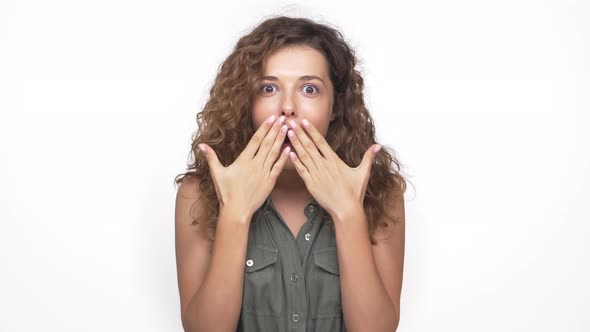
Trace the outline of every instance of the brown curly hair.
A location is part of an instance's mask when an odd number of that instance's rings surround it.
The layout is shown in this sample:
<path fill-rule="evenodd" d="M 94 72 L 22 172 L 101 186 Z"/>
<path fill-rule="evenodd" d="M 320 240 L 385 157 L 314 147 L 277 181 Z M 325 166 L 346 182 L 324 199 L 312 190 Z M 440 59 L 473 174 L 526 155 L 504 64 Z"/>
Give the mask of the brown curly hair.
<path fill-rule="evenodd" d="M 364 104 L 363 93 L 364 83 L 359 71 L 355 69 L 357 62 L 355 54 L 338 30 L 327 25 L 318 23 L 306 18 L 276 16 L 265 20 L 249 33 L 239 39 L 232 52 L 221 65 L 203 110 L 197 114 L 198 131 L 193 135 L 190 156 L 194 159 L 185 172 L 176 176 L 174 181 L 177 186 L 188 176 L 198 180 L 205 209 L 205 216 L 210 238 L 214 239 L 216 223 L 219 213 L 219 204 L 206 159 L 198 150 L 198 144 L 205 143 L 215 150 L 222 165 L 229 166 L 245 148 L 255 131 L 252 122 L 251 105 L 260 85 L 264 60 L 272 53 L 281 47 L 304 45 L 319 50 L 328 60 L 330 77 L 334 88 L 334 107 L 335 119 L 331 122 L 325 139 L 337 155 L 351 168 L 359 165 L 366 150 L 375 143 L 375 129 L 372 118 Z M 394 151 L 383 145 L 375 159 L 367 186 L 364 207 L 368 223 L 371 243 L 375 244 L 374 234 L 377 226 L 388 227 L 383 217 L 398 222 L 386 214 L 386 202 L 391 202 L 391 198 L 406 192 L 406 180 L 400 173 L 400 163 L 395 157 Z M 197 226 L 202 222 L 194 217 L 192 225 Z M 331 216 L 326 217 L 333 227 Z"/>

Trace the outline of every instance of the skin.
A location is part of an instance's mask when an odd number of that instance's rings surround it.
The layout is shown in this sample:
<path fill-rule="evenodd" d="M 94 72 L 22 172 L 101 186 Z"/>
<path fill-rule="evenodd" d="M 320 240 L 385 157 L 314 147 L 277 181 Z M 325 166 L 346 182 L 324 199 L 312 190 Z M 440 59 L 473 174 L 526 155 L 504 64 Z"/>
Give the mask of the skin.
<path fill-rule="evenodd" d="M 371 246 L 363 202 L 371 167 L 380 145 L 372 145 L 367 150 L 360 165 L 354 168 L 347 165 L 340 159 L 325 140 L 329 123 L 333 118 L 333 88 L 328 79 L 328 63 L 320 52 L 308 47 L 297 47 L 278 50 L 268 58 L 264 66 L 264 76 L 271 75 L 277 78 L 273 81 L 264 81 L 275 85 L 268 88 L 263 81 L 261 92 L 256 96 L 253 111 L 253 119 L 256 129 L 269 115 L 286 116 L 289 127 L 289 137 L 294 148 L 277 181 L 274 190 L 306 193 L 304 197 L 309 197 L 309 193 L 334 217 L 342 293 L 342 306 L 347 331 L 395 331 L 399 323 L 401 287 L 402 283 L 405 230 L 405 219 L 403 195 L 391 195 L 385 202 L 389 214 L 403 221 L 388 234 L 381 230 L 376 233 L 378 244 Z M 323 79 L 324 84 L 318 79 L 301 81 L 303 75 L 315 75 Z M 318 84 L 319 93 L 308 85 Z M 287 203 L 296 205 L 295 200 Z"/>
<path fill-rule="evenodd" d="M 262 81 L 259 92 L 253 100 L 252 113 L 253 126 L 256 130 L 269 116 L 274 115 L 278 118 L 284 116 L 286 125 L 292 129 L 292 120 L 299 126 L 304 118 L 311 122 L 325 138 L 330 122 L 334 120 L 333 106 L 334 102 L 333 86 L 329 77 L 328 62 L 321 52 L 310 47 L 301 45 L 282 48 L 276 51 L 268 57 L 263 65 L 263 77 L 269 77 Z M 292 160 L 289 158 L 277 180 L 272 194 L 283 196 L 287 195 L 291 198 L 296 198 L 304 204 L 310 196 L 302 178 L 298 173 Z M 318 78 L 307 79 L 303 76 L 317 76 Z"/>
<path fill-rule="evenodd" d="M 263 74 L 275 76 L 277 80 L 267 80 L 265 84 L 274 84 L 274 87 L 260 86 L 267 91 L 256 95 L 253 106 L 253 125 L 257 130 L 270 115 L 285 116 L 290 130 L 295 136 L 291 139 L 294 148 L 276 182 L 273 193 L 282 191 L 282 202 L 291 206 L 307 201 L 311 194 L 334 218 L 342 294 L 342 307 L 347 331 L 395 331 L 399 323 L 404 254 L 405 218 L 403 195 L 394 195 L 385 199 L 387 214 L 402 221 L 387 233 L 381 230 L 376 233 L 377 244 L 371 247 L 366 217 L 362 204 L 371 165 L 377 152 L 372 149 L 378 145 L 369 146 L 360 165 L 352 169 L 339 159 L 324 139 L 330 123 L 333 119 L 333 88 L 328 75 L 328 63 L 320 52 L 308 47 L 292 47 L 278 50 L 266 60 Z M 248 221 L 252 217 L 229 207 L 220 212 L 216 241 L 212 244 L 201 231 L 195 234 L 191 226 L 192 219 L 190 210 L 200 194 L 197 182 L 183 182 L 178 191 L 175 220 L 178 275 L 183 325 L 186 331 L 235 331 L 240 309 L 243 284 L 244 262 L 248 237 Z M 313 75 L 321 78 L 303 81 L 300 76 Z M 207 158 L 208 162 L 215 158 L 212 152 Z M 303 125 L 303 119 L 308 119 L 309 126 Z M 298 207 L 291 214 L 302 213 Z M 287 194 L 298 195 L 286 200 Z"/>

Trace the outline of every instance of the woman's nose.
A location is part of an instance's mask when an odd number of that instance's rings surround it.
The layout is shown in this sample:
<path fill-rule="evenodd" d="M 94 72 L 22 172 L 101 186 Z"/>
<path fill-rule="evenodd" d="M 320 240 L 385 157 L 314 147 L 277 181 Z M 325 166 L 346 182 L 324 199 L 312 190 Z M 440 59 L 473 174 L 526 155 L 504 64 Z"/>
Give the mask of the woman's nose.
<path fill-rule="evenodd" d="M 281 105 L 281 109 L 284 115 L 294 115 L 295 107 L 296 109 L 295 105 L 294 96 L 293 96 L 288 93 L 286 93 L 282 95 Z"/>

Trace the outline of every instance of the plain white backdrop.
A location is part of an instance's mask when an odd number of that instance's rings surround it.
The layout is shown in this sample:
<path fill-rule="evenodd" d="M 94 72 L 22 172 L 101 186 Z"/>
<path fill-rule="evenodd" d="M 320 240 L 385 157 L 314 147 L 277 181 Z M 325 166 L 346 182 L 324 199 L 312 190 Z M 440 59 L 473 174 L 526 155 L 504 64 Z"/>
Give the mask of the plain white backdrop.
<path fill-rule="evenodd" d="M 9 0 L 0 2 L 0 331 L 182 331 L 174 249 L 174 177 L 185 170 L 197 113 L 203 106 L 217 70 L 239 37 L 264 19 L 276 14 L 308 17 L 337 27 L 357 53 L 366 84 L 365 101 L 375 120 L 379 142 L 395 150 L 412 184 L 406 194 L 406 249 L 399 332 L 457 331 L 590 331 L 590 20 L 590 4 L 586 1 L 414 1 L 410 2 L 272 1 L 21 1 Z"/>

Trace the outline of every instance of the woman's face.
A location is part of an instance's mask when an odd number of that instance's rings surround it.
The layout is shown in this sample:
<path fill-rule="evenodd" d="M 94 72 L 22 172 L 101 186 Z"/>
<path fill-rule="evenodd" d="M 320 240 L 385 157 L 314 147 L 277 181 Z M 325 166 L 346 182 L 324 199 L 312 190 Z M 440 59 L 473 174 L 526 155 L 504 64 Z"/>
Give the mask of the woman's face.
<path fill-rule="evenodd" d="M 276 115 L 277 121 L 280 116 L 284 115 L 286 119 L 285 124 L 291 129 L 290 121 L 293 120 L 300 127 L 302 119 L 306 119 L 325 137 L 330 123 L 334 118 L 333 109 L 333 87 L 329 77 L 328 62 L 321 52 L 308 46 L 290 46 L 278 50 L 271 54 L 263 64 L 263 78 L 253 102 L 252 114 L 253 124 L 255 131 L 270 115 Z M 294 164 L 288 157 L 284 169 L 294 169 Z"/>

